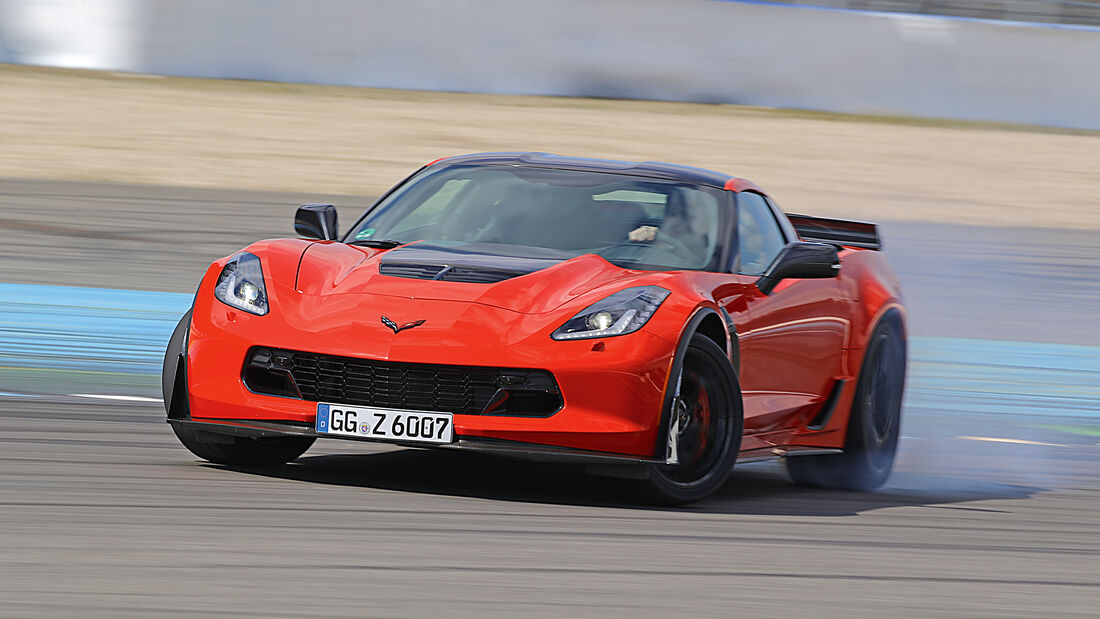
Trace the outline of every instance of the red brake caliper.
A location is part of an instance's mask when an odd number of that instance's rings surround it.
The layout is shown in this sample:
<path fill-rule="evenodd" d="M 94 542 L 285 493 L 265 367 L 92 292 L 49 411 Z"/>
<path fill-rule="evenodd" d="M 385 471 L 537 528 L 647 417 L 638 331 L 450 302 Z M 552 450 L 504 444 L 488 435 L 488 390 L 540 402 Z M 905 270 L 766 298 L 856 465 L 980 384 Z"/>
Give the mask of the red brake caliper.
<path fill-rule="evenodd" d="M 697 373 L 691 371 L 688 375 L 691 380 L 692 386 L 696 388 L 696 392 L 693 404 L 689 410 L 684 412 L 690 415 L 685 425 L 695 432 L 698 438 L 696 447 L 693 454 L 693 460 L 697 461 L 705 451 L 708 443 L 708 434 L 710 421 L 709 400 L 707 393 L 703 387 Z"/>
<path fill-rule="evenodd" d="M 697 420 L 699 427 L 699 444 L 694 455 L 696 461 L 701 458 L 707 446 L 710 422 L 709 399 L 705 390 L 700 389 L 696 401 Z"/>

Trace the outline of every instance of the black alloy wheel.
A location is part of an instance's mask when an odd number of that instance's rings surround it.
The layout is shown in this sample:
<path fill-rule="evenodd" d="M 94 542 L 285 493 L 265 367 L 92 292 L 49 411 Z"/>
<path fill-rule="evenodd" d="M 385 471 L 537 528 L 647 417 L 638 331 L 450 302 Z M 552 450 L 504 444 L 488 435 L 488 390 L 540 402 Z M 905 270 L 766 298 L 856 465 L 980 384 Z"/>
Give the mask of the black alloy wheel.
<path fill-rule="evenodd" d="M 867 491 L 878 487 L 886 482 L 892 470 L 900 434 L 901 410 L 906 370 L 907 347 L 898 311 L 890 310 L 877 324 L 868 342 L 851 411 L 844 450 L 842 454 L 790 456 L 786 459 L 788 473 L 793 481 L 800 484 L 828 488 Z"/>
<path fill-rule="evenodd" d="M 696 333 L 690 341 L 679 367 L 679 374 L 669 383 L 675 394 L 665 414 L 666 426 L 662 444 L 657 453 L 664 455 L 666 463 L 647 465 L 648 478 L 628 481 L 625 486 L 629 498 L 640 502 L 667 505 L 683 504 L 700 500 L 718 490 L 727 481 L 739 453 L 743 424 L 742 402 L 739 385 L 731 364 L 724 351 L 711 339 Z"/>

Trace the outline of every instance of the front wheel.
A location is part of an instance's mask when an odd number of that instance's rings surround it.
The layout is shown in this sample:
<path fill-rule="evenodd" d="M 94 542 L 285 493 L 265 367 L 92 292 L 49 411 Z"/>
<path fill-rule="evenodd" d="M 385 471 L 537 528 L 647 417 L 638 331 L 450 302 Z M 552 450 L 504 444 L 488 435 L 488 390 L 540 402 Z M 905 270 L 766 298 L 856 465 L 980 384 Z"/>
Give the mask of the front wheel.
<path fill-rule="evenodd" d="M 853 401 L 843 454 L 788 456 L 786 463 L 788 473 L 794 483 L 828 488 L 867 491 L 883 485 L 891 473 L 900 434 L 901 405 L 904 388 L 907 349 L 900 318 L 896 311 L 888 312 L 875 328 L 868 343 Z"/>
<path fill-rule="evenodd" d="M 627 481 L 628 498 L 640 502 L 673 505 L 699 501 L 717 490 L 727 481 L 739 453 L 743 424 L 742 400 L 736 375 L 724 351 L 710 338 L 696 334 L 690 341 L 675 379 L 669 383 L 674 395 L 664 416 L 666 422 L 664 443 L 659 452 L 665 456 L 666 464 L 647 465 L 647 478 Z"/>
<path fill-rule="evenodd" d="M 271 467 L 282 465 L 302 455 L 314 442 L 314 437 L 266 437 L 256 438 L 216 435 L 204 432 L 198 432 L 173 422 L 173 430 L 183 445 L 196 456 L 217 464 L 238 466 Z"/>

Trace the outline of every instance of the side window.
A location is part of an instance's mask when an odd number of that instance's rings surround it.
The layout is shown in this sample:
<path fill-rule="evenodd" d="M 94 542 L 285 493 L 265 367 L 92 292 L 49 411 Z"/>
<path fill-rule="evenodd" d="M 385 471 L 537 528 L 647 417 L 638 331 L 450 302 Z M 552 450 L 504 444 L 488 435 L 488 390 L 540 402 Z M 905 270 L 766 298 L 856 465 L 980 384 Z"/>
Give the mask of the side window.
<path fill-rule="evenodd" d="M 738 194 L 738 233 L 740 265 L 739 273 L 749 275 L 761 275 L 785 245 L 785 240 L 779 225 L 765 200 L 758 194 L 745 192 Z"/>

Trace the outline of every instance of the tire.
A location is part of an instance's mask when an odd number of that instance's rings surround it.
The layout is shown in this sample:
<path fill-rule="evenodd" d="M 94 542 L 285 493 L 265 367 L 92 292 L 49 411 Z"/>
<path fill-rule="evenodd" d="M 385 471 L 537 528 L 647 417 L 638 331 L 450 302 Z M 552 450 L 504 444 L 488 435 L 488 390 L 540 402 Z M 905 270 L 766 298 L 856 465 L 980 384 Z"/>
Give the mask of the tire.
<path fill-rule="evenodd" d="M 690 340 L 679 368 L 679 380 L 670 380 L 670 389 L 680 382 L 679 397 L 672 398 L 662 417 L 668 429 L 662 436 L 667 437 L 675 431 L 678 464 L 649 464 L 644 479 L 625 480 L 620 488 L 627 499 L 647 504 L 678 505 L 701 500 L 718 490 L 727 480 L 739 454 L 743 425 L 743 413 L 741 395 L 737 377 L 724 351 L 710 338 L 695 333 Z M 668 454 L 672 444 L 663 438 L 656 453 Z"/>
<path fill-rule="evenodd" d="M 175 328 L 170 338 L 162 365 L 162 393 L 163 403 L 167 412 L 171 405 L 179 359 L 179 355 L 183 352 L 187 334 L 191 321 L 192 311 L 188 310 L 183 316 Z"/>
<path fill-rule="evenodd" d="M 183 445 L 194 455 L 217 464 L 256 467 L 269 467 L 282 465 L 298 457 L 312 446 L 315 439 L 311 437 L 271 437 L 257 438 L 226 436 L 195 431 L 172 422 L 173 430 Z M 188 311 L 179 322 L 170 339 L 162 368 L 162 392 L 166 410 L 170 409 L 174 394 L 179 356 L 184 350 L 184 344 L 191 319 L 191 311 Z M 219 442 L 203 441 L 204 437 L 214 439 Z"/>
<path fill-rule="evenodd" d="M 272 437 L 254 438 L 217 435 L 217 438 L 225 442 L 208 442 L 200 439 L 209 433 L 198 432 L 173 422 L 173 430 L 183 445 L 192 453 L 201 458 L 217 464 L 236 466 L 259 467 L 273 467 L 282 465 L 295 459 L 307 451 L 314 441 L 314 437 Z"/>
<path fill-rule="evenodd" d="M 907 347 L 898 311 L 890 310 L 877 324 L 868 342 L 851 410 L 843 453 L 813 456 L 791 456 L 786 459 L 786 467 L 791 480 L 798 484 L 826 488 L 864 491 L 876 489 L 885 483 L 891 472 L 900 435 L 901 407 L 905 379 Z"/>

